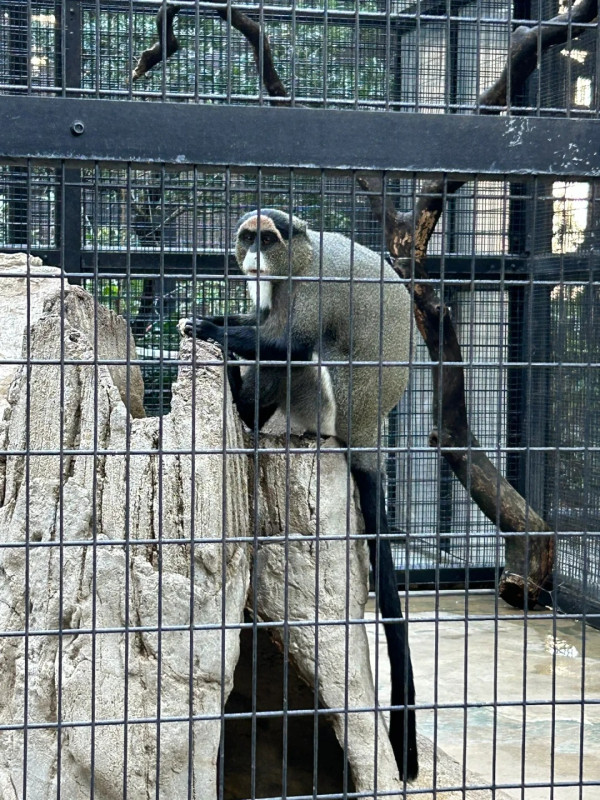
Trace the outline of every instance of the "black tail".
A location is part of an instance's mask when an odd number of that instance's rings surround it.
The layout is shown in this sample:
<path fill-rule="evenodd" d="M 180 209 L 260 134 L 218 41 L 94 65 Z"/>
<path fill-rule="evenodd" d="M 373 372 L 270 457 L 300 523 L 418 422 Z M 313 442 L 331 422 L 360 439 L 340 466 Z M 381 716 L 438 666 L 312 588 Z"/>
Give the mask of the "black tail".
<path fill-rule="evenodd" d="M 354 467 L 352 473 L 358 486 L 362 511 L 365 522 L 366 533 L 375 535 L 379 516 L 379 531 L 382 537 L 368 540 L 370 559 L 374 577 L 376 595 L 382 619 L 395 619 L 400 621 L 384 624 L 391 670 L 391 694 L 390 739 L 401 777 L 410 780 L 416 779 L 418 772 L 418 758 L 416 738 L 416 722 L 414 708 L 406 709 L 407 705 L 414 706 L 415 700 L 414 680 L 407 633 L 407 625 L 403 619 L 395 574 L 390 542 L 386 535 L 389 531 L 382 483 L 379 474 L 358 469 Z M 377 491 L 379 487 L 380 497 L 379 507 L 377 503 Z"/>

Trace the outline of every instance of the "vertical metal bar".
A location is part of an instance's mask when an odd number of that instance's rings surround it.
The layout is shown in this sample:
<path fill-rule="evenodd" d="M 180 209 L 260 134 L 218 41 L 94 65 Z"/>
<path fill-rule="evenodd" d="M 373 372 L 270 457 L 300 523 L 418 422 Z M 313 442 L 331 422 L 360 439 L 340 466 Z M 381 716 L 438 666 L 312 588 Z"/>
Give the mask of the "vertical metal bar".
<path fill-rule="evenodd" d="M 222 480 L 223 489 L 221 510 L 223 522 L 222 530 L 223 542 L 221 555 L 222 559 L 222 586 L 226 587 L 226 557 L 227 553 L 226 542 L 226 518 L 227 438 L 226 420 L 229 393 L 228 376 L 229 355 L 228 348 L 228 326 L 227 317 L 230 309 L 229 294 L 230 289 L 229 274 L 229 248 L 231 239 L 230 218 L 226 213 L 225 220 L 225 237 L 224 260 L 225 299 L 226 305 L 224 310 L 225 322 L 224 326 L 223 369 L 224 390 L 223 395 L 223 450 L 224 454 Z M 222 616 L 221 620 L 223 628 L 221 644 L 221 734 L 219 748 L 218 799 L 223 800 L 225 793 L 225 732 L 226 728 L 225 707 L 225 686 L 226 682 L 225 671 L 226 646 L 225 633 L 226 618 L 225 591 L 223 591 L 222 610 Z M 231 174 L 228 168 L 225 173 L 225 207 L 228 211 L 231 207 Z M 256 701 L 256 669 L 254 665 L 252 677 L 253 685 L 253 701 Z M 252 757 L 252 768 L 255 769 L 255 753 Z M 255 507 L 255 522 L 259 513 Z M 253 657 L 256 657 L 256 649 L 253 649 Z"/>
<path fill-rule="evenodd" d="M 360 36 L 361 32 L 360 23 L 360 16 L 359 3 L 356 1 L 354 16 L 354 51 L 353 55 L 354 61 L 353 100 L 353 104 L 355 109 L 359 108 L 360 85 L 359 78 L 361 69 L 360 56 Z M 352 227 L 353 234 L 355 234 L 355 226 Z"/>
<path fill-rule="evenodd" d="M 64 256 L 62 266 L 66 273 L 80 273 L 82 261 L 82 213 L 81 170 L 69 167 L 63 171 L 64 188 L 63 195 L 64 223 L 61 227 L 62 242 L 58 243 Z M 64 28 L 63 44 L 64 46 L 63 61 L 64 66 L 62 96 L 77 96 L 81 86 L 82 46 L 82 26 L 85 13 L 80 3 L 73 0 L 63 0 L 63 9 L 62 20 Z M 79 279 L 74 276 L 70 278 L 70 283 L 79 283 Z"/>
<path fill-rule="evenodd" d="M 382 393 L 383 383 L 383 365 L 384 355 L 383 348 L 385 319 L 384 314 L 385 265 L 384 242 L 381 242 L 380 253 L 379 294 L 379 324 L 377 334 L 378 338 L 377 391 L 378 413 L 375 456 L 377 467 L 377 479 L 375 504 L 377 509 L 381 508 L 382 503 L 386 513 L 385 497 L 381 498 L 383 469 L 382 441 L 383 427 Z M 375 775 L 375 790 L 377 793 L 379 755 L 378 742 L 379 718 L 376 713 L 375 736 L 374 769 Z M 389 529 L 382 530 L 381 514 L 377 512 L 376 533 L 377 544 L 380 551 L 383 536 L 389 534 Z M 409 656 L 407 648 L 401 656 L 404 660 L 404 675 L 408 676 L 409 670 L 408 666 Z M 404 714 L 404 729 L 403 734 L 404 742 L 408 742 L 408 714 Z M 381 175 L 383 208 L 385 208 L 385 198 L 386 174 Z M 405 702 L 408 696 L 408 682 L 406 678 L 403 690 Z M 405 624 L 408 629 L 408 608 L 405 603 Z M 406 751 L 403 755 L 403 772 L 406 776 Z M 390 718 L 395 709 L 390 708 Z M 384 232 L 384 226 L 382 226 L 382 237 Z M 355 180 L 352 186 L 357 186 Z M 377 558 L 379 564 L 379 552 Z"/>
<path fill-rule="evenodd" d="M 552 220 L 541 208 L 547 194 L 551 192 L 551 184 L 545 179 L 534 178 L 532 186 L 530 216 L 531 248 L 532 259 L 527 287 L 528 324 L 523 336 L 527 350 L 526 392 L 527 396 L 524 437 L 526 442 L 524 473 L 525 495 L 533 508 L 546 517 L 550 508 L 550 497 L 547 477 L 549 473 L 550 455 L 547 451 L 538 452 L 529 448 L 545 445 L 552 441 L 554 434 L 549 404 L 544 402 L 533 405 L 533 398 L 546 398 L 550 396 L 550 369 L 544 365 L 552 360 L 551 325 L 551 298 L 552 286 L 544 283 L 538 283 L 538 277 L 545 277 L 538 274 L 535 257 L 540 253 L 552 252 Z"/>
<path fill-rule="evenodd" d="M 352 434 L 353 394 L 354 369 L 353 364 L 355 321 L 354 304 L 355 300 L 354 293 L 355 240 L 356 234 L 356 182 L 354 173 L 351 188 L 350 231 L 351 229 L 349 271 L 348 275 L 349 289 L 348 385 L 347 404 L 348 409 L 347 420 L 347 461 L 346 484 L 345 557 L 345 583 L 346 587 L 343 624 L 345 628 L 344 665 L 345 684 L 344 693 L 344 752 L 348 752 L 349 722 L 349 627 L 350 605 L 349 589 L 350 585 L 350 550 L 352 545 L 351 528 L 351 505 L 353 501 L 353 490 L 354 486 L 351 470 L 354 448 L 354 443 Z M 347 758 L 345 759 L 343 773 L 343 793 L 349 792 L 349 770 Z M 376 749 L 374 755 L 375 793 L 377 793 L 377 776 L 378 768 Z M 379 584 L 378 572 L 374 577 L 376 588 Z M 356 42 L 358 47 L 358 28 L 356 34 Z M 377 558 L 377 569 L 379 569 L 379 558 Z M 376 589 L 376 599 L 380 595 Z"/>
<path fill-rule="evenodd" d="M 157 646 L 156 661 L 157 665 L 156 738 L 156 768 L 155 772 L 156 790 L 156 800 L 160 800 L 160 782 L 162 731 L 162 680 L 163 658 L 163 616 L 164 534 L 163 525 L 164 503 L 163 489 L 164 475 L 164 371 L 164 325 L 162 300 L 165 288 L 165 239 L 164 235 L 166 170 L 163 164 L 160 174 L 160 217 L 161 221 L 159 291 L 160 302 L 159 335 L 159 410 L 158 433 L 158 468 L 157 479 L 158 483 L 157 510 L 158 515 L 157 548 L 158 595 L 157 612 Z"/>
<path fill-rule="evenodd" d="M 228 327 L 225 323 L 225 336 L 223 352 L 224 365 L 223 370 L 223 390 L 222 413 L 223 422 L 222 441 L 223 457 L 222 461 L 221 530 L 221 579 L 223 588 L 221 603 L 221 662 L 220 689 L 221 693 L 220 702 L 221 717 L 220 758 L 222 792 L 224 792 L 225 756 L 225 687 L 226 679 L 225 672 L 227 624 L 226 593 L 225 589 L 227 580 L 227 550 L 226 541 L 228 532 L 227 527 L 227 470 L 228 460 L 227 437 L 227 400 L 228 396 L 227 373 Z M 228 254 L 226 245 L 224 261 L 225 283 L 225 296 L 228 297 Z M 226 217 L 226 231 L 228 232 L 228 218 Z M 224 309 L 224 313 L 227 318 L 228 309 Z"/>
<path fill-rule="evenodd" d="M 30 645 L 31 579 L 31 530 L 30 526 L 31 518 L 31 454 L 31 380 L 32 374 L 31 351 L 31 281 L 29 277 L 31 268 L 31 245 L 28 240 L 27 247 L 27 271 L 28 275 L 27 288 L 26 319 L 26 332 L 24 346 L 27 376 L 26 386 L 24 475 L 25 485 L 25 544 L 24 633 L 23 723 L 23 772 L 22 795 L 23 800 L 28 800 L 29 742 L 29 682 L 30 658 L 29 649 Z M 28 236 L 31 229 L 30 223 L 30 204 L 28 204 L 27 215 L 28 222 L 27 227 Z M 31 174 L 31 162 L 27 163 L 28 178 Z M 26 185 L 30 186 L 30 179 Z"/>
<path fill-rule="evenodd" d="M 98 477 L 97 472 L 99 458 L 98 453 L 98 395 L 99 387 L 98 382 L 99 364 L 98 341 L 99 337 L 97 305 L 98 301 L 98 253 L 97 220 L 95 219 L 92 231 L 93 243 L 93 268 L 94 272 L 93 293 L 95 302 L 93 323 L 94 327 L 93 349 L 94 371 L 94 398 L 93 445 L 92 486 L 92 595 L 92 623 L 91 672 L 91 702 L 90 717 L 91 721 L 90 740 L 90 800 L 94 800 L 95 793 L 96 721 L 96 710 L 97 622 L 97 573 L 98 569 L 97 528 Z M 99 192 L 100 172 L 98 164 L 94 164 L 94 208 L 99 208 Z M 127 379 L 129 379 L 129 370 L 127 370 Z"/>
<path fill-rule="evenodd" d="M 521 448 L 524 441 L 524 423 L 527 411 L 526 400 L 526 371 L 520 367 L 511 367 L 510 363 L 521 362 L 526 359 L 525 345 L 526 341 L 526 328 L 530 323 L 525 313 L 526 287 L 513 285 L 508 288 L 508 343 L 507 392 L 506 417 L 507 439 L 506 472 L 507 480 L 524 496 L 526 492 L 524 474 L 523 452 Z"/>
<path fill-rule="evenodd" d="M 194 673 L 195 601 L 195 588 L 196 536 L 195 519 L 196 497 L 196 472 L 197 468 L 196 455 L 197 444 L 196 417 L 197 405 L 196 401 L 197 381 L 196 354 L 196 344 L 193 340 L 191 360 L 192 364 L 191 380 L 192 384 L 191 405 L 191 428 L 190 457 L 191 465 L 190 488 L 190 569 L 189 638 L 188 725 L 188 757 L 187 761 L 188 775 L 187 800 L 194 800 L 194 758 L 195 754 L 194 741 Z M 192 194 L 193 198 L 192 219 L 192 306 L 191 310 L 192 318 L 196 320 L 197 276 L 198 223 L 198 167 L 194 165 L 192 175 Z M 224 766 L 223 748 L 221 746 L 220 770 L 221 774 Z M 222 778 L 219 774 L 218 786 L 219 796 L 221 796 Z M 224 718 L 221 722 L 222 742 L 224 737 Z M 223 575 L 222 583 L 224 598 L 226 582 Z M 224 676 L 222 671 L 221 676 L 221 686 L 223 692 Z M 222 696 L 221 701 L 222 714 L 224 712 L 224 700 Z M 227 396 L 227 388 L 225 385 L 224 395 L 224 405 Z M 225 404 L 222 417 L 226 420 L 226 409 Z M 226 383 L 226 363 L 223 369 Z M 225 258 L 225 270 L 227 270 L 227 258 Z M 226 358 L 227 346 L 223 351 Z M 222 670 L 224 666 L 224 660 L 222 659 Z M 224 457 L 224 472 L 226 473 Z M 225 552 L 223 555 L 223 568 Z"/>
<path fill-rule="evenodd" d="M 292 106 L 296 105 L 296 64 L 297 36 L 296 0 L 291 0 L 291 23 L 292 33 L 291 42 L 292 40 L 290 70 L 291 78 L 289 82 L 289 92 L 290 102 Z"/>
<path fill-rule="evenodd" d="M 316 507 L 314 552 L 315 556 L 315 605 L 314 614 L 315 646 L 315 658 L 313 698 L 313 800 L 316 800 L 318 794 L 319 752 L 319 675 L 320 611 L 319 607 L 320 591 L 320 539 L 321 477 L 321 433 L 322 391 L 323 369 L 322 361 L 323 349 L 323 277 L 325 210 L 325 195 L 326 179 L 325 172 L 321 170 L 319 178 L 320 201 L 319 208 L 319 252 L 318 315 L 318 348 L 317 371 L 318 381 L 316 459 Z"/>
<path fill-rule="evenodd" d="M 128 19 L 127 50 L 128 60 L 128 64 L 131 65 L 134 63 L 134 29 L 135 25 L 134 6 L 134 0 L 129 0 L 127 13 Z M 127 100 L 133 100 L 133 82 L 131 78 L 131 68 L 128 72 L 127 89 Z"/>
<path fill-rule="evenodd" d="M 458 97 L 458 68 L 459 64 L 458 51 L 458 44 L 459 32 L 458 23 L 452 19 L 452 9 L 451 0 L 446 0 L 446 42 L 445 65 L 445 83 L 446 113 L 451 113 L 457 111 Z"/>
<path fill-rule="evenodd" d="M 259 21 L 260 29 L 259 34 L 258 57 L 258 102 L 261 106 L 265 104 L 264 89 L 262 77 L 264 73 L 264 35 L 265 28 L 264 5 L 264 0 L 259 0 Z"/>
<path fill-rule="evenodd" d="M 123 637 L 124 659 L 124 675 L 129 676 L 129 662 L 131 635 L 129 630 L 131 626 L 130 607 L 131 588 L 129 567 L 131 558 L 130 541 L 129 535 L 131 515 L 131 444 L 132 429 L 131 419 L 129 413 L 126 417 L 125 440 L 125 494 L 124 525 L 125 547 L 125 568 L 124 583 L 125 597 L 124 624 L 125 632 Z M 127 164 L 126 172 L 126 282 L 125 280 L 127 308 L 131 308 L 132 297 L 131 274 L 131 245 L 132 223 L 131 205 L 132 189 L 131 164 Z M 123 707 L 123 773 L 122 780 L 123 800 L 127 800 L 128 794 L 128 775 L 129 763 L 128 754 L 129 732 L 129 682 L 126 677 L 124 689 Z M 128 335 L 127 340 L 126 351 L 127 361 L 131 358 L 130 339 Z M 126 399 L 130 400 L 130 376 L 128 370 L 127 387 L 128 395 Z"/>
<path fill-rule="evenodd" d="M 253 599 L 252 642 L 252 699 L 251 762 L 251 799 L 257 798 L 257 780 L 258 726 L 257 709 L 258 673 L 258 637 L 260 626 L 258 619 L 258 553 L 260 545 L 259 536 L 260 517 L 259 512 L 260 490 L 259 419 L 261 372 L 260 340 L 259 335 L 261 285 L 260 276 L 260 246 L 257 253 L 257 272 L 255 317 L 256 321 L 256 353 L 253 440 L 253 506 L 254 510 L 253 533 L 252 595 Z M 257 187 L 256 192 L 258 221 L 257 226 L 257 238 L 260 242 L 260 217 L 263 205 L 263 196 L 262 171 L 259 167 L 256 173 Z"/>
<path fill-rule="evenodd" d="M 569 359 L 567 340 L 567 327 L 569 323 L 566 306 L 570 296 L 570 287 L 565 285 L 564 249 L 562 247 L 559 256 L 560 270 L 558 288 L 558 310 L 557 335 L 555 339 L 555 350 L 552 354 L 552 364 L 550 368 L 554 371 L 554 390 L 551 401 L 553 406 L 552 410 L 556 420 L 562 419 L 565 407 L 565 384 L 568 374 L 562 364 Z M 553 551 L 558 554 L 558 532 L 560 528 L 560 504 L 559 495 L 561 487 L 561 459 L 565 438 L 561 427 L 554 425 L 554 441 L 552 491 L 552 505 L 551 524 L 553 532 Z M 555 604 L 552 610 L 552 657 L 551 690 L 550 751 L 550 800 L 554 797 L 556 734 L 556 673 L 557 609 Z"/>
<path fill-rule="evenodd" d="M 415 39 L 415 74 L 414 95 L 415 99 L 414 106 L 414 112 L 420 112 L 420 100 L 419 85 L 418 81 L 421 73 L 420 64 L 421 21 L 421 0 L 416 0 L 416 8 L 415 31 L 414 37 Z"/>
<path fill-rule="evenodd" d="M 160 63 L 161 75 L 161 98 L 164 103 L 167 97 L 167 79 L 166 75 L 167 69 L 167 37 L 168 27 L 166 23 L 167 15 L 167 0 L 162 0 L 161 10 L 163 22 L 161 36 L 161 42 L 163 57 Z M 162 218 L 164 221 L 164 216 Z"/>
<path fill-rule="evenodd" d="M 194 81 L 193 98 L 194 102 L 199 103 L 199 96 L 200 66 L 201 66 L 200 49 L 200 9 L 197 3 L 194 9 L 194 63 Z M 227 78 L 230 79 L 231 70 L 227 69 Z M 230 26 L 226 25 L 226 31 L 229 31 Z M 228 3 L 228 10 L 229 8 L 229 1 Z M 197 208 L 195 211 L 197 215 Z"/>
<path fill-rule="evenodd" d="M 288 251 L 287 296 L 287 332 L 288 330 L 286 361 L 286 428 L 285 437 L 286 487 L 284 517 L 284 607 L 282 636 L 283 634 L 283 699 L 282 703 L 283 723 L 282 741 L 283 749 L 282 774 L 282 800 L 286 800 L 288 793 L 289 710 L 288 698 L 289 676 L 289 652 L 290 638 L 289 619 L 290 615 L 289 598 L 290 587 L 289 572 L 290 544 L 290 500 L 291 492 L 290 469 L 291 403 L 292 379 L 292 350 L 293 320 L 292 313 L 293 283 L 292 236 L 290 236 Z M 288 205 L 290 221 L 290 230 L 292 229 L 294 176 L 294 170 L 290 169 L 288 175 Z"/>
<path fill-rule="evenodd" d="M 227 74 L 226 97 L 226 101 L 230 104 L 232 100 L 232 63 L 232 26 L 231 22 L 232 6 L 232 0 L 227 0 L 227 13 L 226 36 L 226 56 Z"/>
<path fill-rule="evenodd" d="M 385 0 L 385 52 L 384 56 L 385 78 L 384 101 L 384 109 L 388 112 L 391 108 L 391 92 L 393 79 L 392 64 L 392 37 L 391 14 L 391 0 Z M 385 177 L 384 179 L 384 194 L 385 192 Z M 385 252 L 385 240 L 383 246 Z"/>
<path fill-rule="evenodd" d="M 412 551 L 412 536 L 414 532 L 412 517 L 413 497 L 412 493 L 413 459 L 413 396 L 413 381 L 412 362 L 416 348 L 416 329 L 414 301 L 415 293 L 415 263 L 414 238 L 411 247 L 409 281 L 406 285 L 409 292 L 410 301 L 409 344 L 409 380 L 406 392 L 406 448 L 404 455 L 406 462 L 405 477 L 406 475 L 405 512 L 406 527 L 405 532 L 405 551 L 403 576 L 403 586 L 404 590 L 406 627 L 407 632 L 410 618 L 410 575 Z M 386 193 L 388 189 L 388 182 L 384 179 L 384 186 L 383 207 L 386 207 Z M 412 184 L 413 199 L 415 188 L 415 180 Z M 413 203 L 412 222 L 414 227 L 414 207 Z M 436 782 L 434 777 L 432 781 L 435 793 Z M 381 233 L 385 241 L 385 231 Z M 406 655 L 408 661 L 410 651 Z"/>
<path fill-rule="evenodd" d="M 7 10 L 8 34 L 8 83 L 13 86 L 12 93 L 30 92 L 31 87 L 28 81 L 30 54 L 29 47 L 29 27 L 28 22 L 31 18 L 27 6 L 23 8 L 9 6 Z M 30 190 L 27 180 L 29 173 L 28 167 L 14 166 L 10 169 L 11 179 L 8 186 L 7 221 L 7 243 L 24 248 L 29 246 L 28 206 L 27 197 Z"/>
<path fill-rule="evenodd" d="M 323 107 L 327 107 L 328 101 L 328 78 L 329 56 L 329 0 L 324 0 L 323 11 L 323 24 L 322 51 L 323 55 L 322 72 L 322 103 Z"/>

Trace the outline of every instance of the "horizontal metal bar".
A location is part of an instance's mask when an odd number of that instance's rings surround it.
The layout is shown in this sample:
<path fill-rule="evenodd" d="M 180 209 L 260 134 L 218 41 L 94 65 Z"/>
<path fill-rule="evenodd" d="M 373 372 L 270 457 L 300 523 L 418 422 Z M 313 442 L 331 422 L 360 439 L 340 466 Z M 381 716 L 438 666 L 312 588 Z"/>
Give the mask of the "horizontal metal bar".
<path fill-rule="evenodd" d="M 587 594 L 585 594 L 583 586 L 569 585 L 561 580 L 560 573 L 557 578 L 558 584 L 555 594 L 553 605 L 563 613 L 577 613 L 581 615 L 585 614 L 585 619 L 586 623 L 596 628 L 600 629 L 600 600 L 591 596 L 593 591 L 592 585 L 588 584 L 587 589 Z"/>
<path fill-rule="evenodd" d="M 103 271 L 116 271 L 123 272 L 127 265 L 137 272 L 147 271 L 152 274 L 160 274 L 161 268 L 166 272 L 192 273 L 194 255 L 190 252 L 133 252 L 129 254 L 122 251 L 101 251 L 96 254 L 84 251 L 81 257 L 81 271 L 93 271 L 97 268 Z M 444 256 L 443 261 L 443 269 L 445 277 L 452 275 L 470 276 L 473 271 L 478 278 L 484 276 L 501 275 L 503 266 L 506 273 L 514 274 L 528 274 L 527 258 L 509 256 L 504 260 L 497 256 L 484 256 L 472 258 L 463 256 Z M 225 253 L 197 253 L 195 258 L 196 274 L 223 274 L 225 266 Z M 438 256 L 432 256 L 427 258 L 427 266 L 429 277 L 437 277 L 441 271 L 442 259 Z M 242 275 L 234 255 L 230 254 L 228 267 L 230 275 Z"/>
<path fill-rule="evenodd" d="M 114 273 L 115 277 L 131 273 L 157 278 L 163 272 L 167 274 L 174 273 L 187 277 L 192 277 L 194 262 L 196 275 L 223 275 L 225 270 L 225 253 L 196 253 L 186 252 L 164 251 L 140 251 L 128 252 L 121 250 L 101 250 L 96 253 L 82 250 L 80 258 L 81 278 L 100 273 L 107 276 Z M 473 271 L 478 282 L 485 276 L 490 281 L 504 272 L 513 275 L 529 275 L 528 259 L 520 256 L 478 256 L 474 257 L 447 255 L 443 257 L 443 269 L 445 280 L 452 276 L 463 276 L 469 280 Z M 31 255 L 40 257 L 46 265 L 60 266 L 61 252 L 58 248 L 42 249 L 31 248 Z M 427 267 L 430 278 L 438 279 L 442 265 L 442 258 L 438 256 L 428 256 Z M 229 254 L 229 275 L 242 275 L 233 254 Z M 561 268 L 559 257 L 555 255 L 556 270 L 561 269 L 562 277 L 568 272 L 568 260 L 563 259 Z M 22 246 L 12 248 L 8 245 L 2 245 L 2 252 L 23 251 Z"/>
<path fill-rule="evenodd" d="M 408 585 L 406 581 L 406 574 L 404 568 L 396 569 L 396 577 L 399 589 L 404 589 L 408 586 L 413 589 L 428 586 L 455 586 L 459 585 L 468 588 L 476 585 L 495 586 L 502 571 L 501 567 L 488 566 L 480 567 L 469 567 L 467 573 L 467 567 L 449 567 L 441 566 L 437 568 L 422 568 L 408 567 Z"/>
<path fill-rule="evenodd" d="M 168 164 L 183 168 L 194 165 L 246 167 L 434 172 L 489 175 L 551 175 L 565 177 L 592 177 L 600 175 L 600 120 L 420 114 L 294 108 L 100 100 L 2 95 L 0 99 L 0 156 L 12 159 L 27 159 Z"/>

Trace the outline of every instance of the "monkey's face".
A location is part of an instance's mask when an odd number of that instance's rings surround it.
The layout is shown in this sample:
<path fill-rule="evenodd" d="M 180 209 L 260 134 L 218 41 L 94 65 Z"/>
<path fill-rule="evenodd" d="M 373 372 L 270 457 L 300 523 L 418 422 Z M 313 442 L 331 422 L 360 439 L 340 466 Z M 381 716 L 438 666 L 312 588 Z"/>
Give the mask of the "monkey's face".
<path fill-rule="evenodd" d="M 250 212 L 242 217 L 238 225 L 236 241 L 236 258 L 241 269 L 250 278 L 246 285 L 254 304 L 264 310 L 270 308 L 273 288 L 270 277 L 284 277 L 298 273 L 298 263 L 302 261 L 303 243 L 307 252 L 313 253 L 306 234 L 307 224 L 298 218 L 278 209 L 263 209 L 260 214 L 256 211 Z"/>
<path fill-rule="evenodd" d="M 242 270 L 249 278 L 246 286 L 254 305 L 268 311 L 271 305 L 272 293 L 271 282 L 268 278 L 279 273 L 277 266 L 282 257 L 282 250 L 288 251 L 282 235 L 271 216 L 254 214 L 243 218 L 238 229 L 236 244 L 236 258 Z"/>
<path fill-rule="evenodd" d="M 236 247 L 236 256 L 242 270 L 246 274 L 250 276 L 269 275 L 275 274 L 273 259 L 274 251 L 285 245 L 280 233 L 269 218 L 261 217 L 260 231 L 257 224 L 258 220 L 255 216 L 252 221 L 254 225 L 246 223 L 239 229 Z"/>

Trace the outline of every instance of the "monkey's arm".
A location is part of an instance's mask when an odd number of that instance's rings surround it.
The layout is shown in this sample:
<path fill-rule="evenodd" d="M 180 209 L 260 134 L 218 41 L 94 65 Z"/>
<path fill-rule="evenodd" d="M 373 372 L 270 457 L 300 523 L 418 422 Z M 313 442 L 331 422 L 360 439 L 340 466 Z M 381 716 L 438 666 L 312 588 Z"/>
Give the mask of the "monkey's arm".
<path fill-rule="evenodd" d="M 220 315 L 203 317 L 202 319 L 221 327 L 225 327 L 225 320 L 227 322 L 228 327 L 253 326 L 256 322 L 257 318 L 257 314 L 236 314 L 224 316 Z M 267 313 L 263 311 L 258 318 L 262 322 Z M 190 320 L 187 321 L 186 326 L 194 321 Z"/>
<path fill-rule="evenodd" d="M 258 353 L 261 359 L 276 361 L 287 361 L 289 352 L 290 361 L 311 361 L 315 343 L 292 335 L 289 346 L 289 336 L 285 334 L 278 337 L 272 337 L 260 327 L 249 325 L 234 326 L 228 331 L 227 342 L 228 349 L 245 359 L 255 359 Z M 210 319 L 188 319 L 183 328 L 185 334 L 204 340 L 211 339 L 223 347 L 225 343 L 225 332 L 223 327 L 216 324 Z"/>

